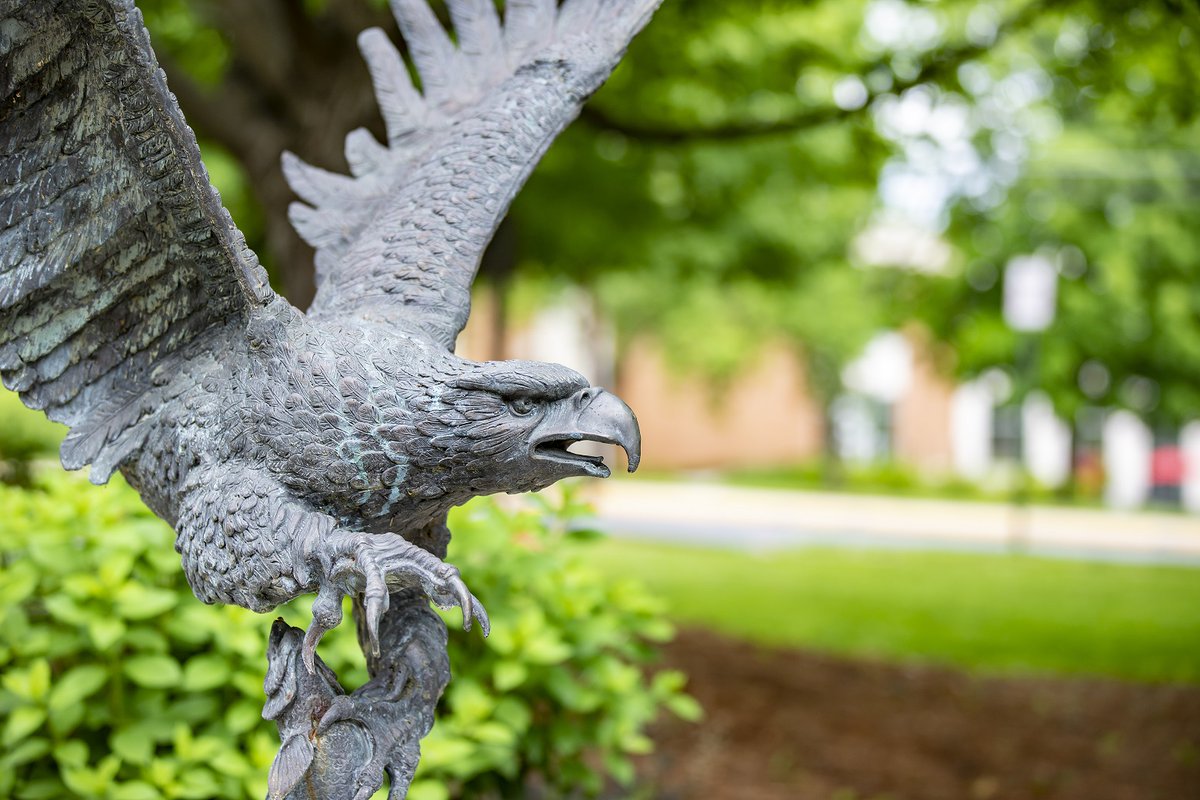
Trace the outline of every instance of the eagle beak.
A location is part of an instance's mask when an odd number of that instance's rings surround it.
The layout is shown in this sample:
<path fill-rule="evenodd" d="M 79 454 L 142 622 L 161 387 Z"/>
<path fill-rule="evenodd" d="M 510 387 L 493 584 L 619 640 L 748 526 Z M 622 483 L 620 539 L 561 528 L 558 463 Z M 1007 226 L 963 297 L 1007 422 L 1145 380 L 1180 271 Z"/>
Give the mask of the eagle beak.
<path fill-rule="evenodd" d="M 574 467 L 583 474 L 606 478 L 611 473 L 600 457 L 571 452 L 568 447 L 575 442 L 592 441 L 617 445 L 624 449 L 628 462 L 628 472 L 635 472 L 640 460 L 640 431 L 636 417 L 630 408 L 616 396 L 598 387 L 588 387 L 553 405 L 534 431 L 531 440 L 531 454 L 536 459 Z"/>

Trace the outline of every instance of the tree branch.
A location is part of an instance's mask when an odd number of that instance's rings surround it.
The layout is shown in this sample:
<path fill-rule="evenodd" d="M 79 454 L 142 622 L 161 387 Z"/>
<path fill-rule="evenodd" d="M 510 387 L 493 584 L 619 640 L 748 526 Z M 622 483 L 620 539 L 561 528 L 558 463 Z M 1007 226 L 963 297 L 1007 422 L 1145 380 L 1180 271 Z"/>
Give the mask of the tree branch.
<path fill-rule="evenodd" d="M 585 105 L 580 117 L 594 128 L 615 132 L 647 144 L 674 145 L 698 142 L 716 142 L 796 133 L 816 127 L 849 119 L 863 112 L 881 93 L 870 94 L 862 106 L 849 109 L 833 106 L 805 109 L 785 119 L 770 121 L 739 121 L 707 127 L 671 127 L 619 119 L 593 104 Z M 988 52 L 1003 38 L 1027 26 L 1045 9 L 1045 4 L 1033 1 L 998 27 L 995 39 L 988 45 L 960 45 L 935 51 L 911 79 L 895 82 L 887 93 L 900 93 L 919 85 L 940 79 L 963 64 Z M 866 73 L 889 65 L 881 59 L 865 68 Z"/>

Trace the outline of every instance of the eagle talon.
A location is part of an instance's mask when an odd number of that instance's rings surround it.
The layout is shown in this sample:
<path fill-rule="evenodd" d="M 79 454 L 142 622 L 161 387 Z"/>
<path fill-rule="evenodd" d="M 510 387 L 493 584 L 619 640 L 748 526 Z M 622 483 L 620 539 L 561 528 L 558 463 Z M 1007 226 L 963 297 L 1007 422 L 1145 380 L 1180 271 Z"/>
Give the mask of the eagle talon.
<path fill-rule="evenodd" d="M 457 606 L 463 610 L 463 629 L 469 631 L 477 618 L 486 637 L 490 630 L 490 622 L 482 604 L 468 590 L 457 568 L 444 562 L 398 535 L 339 532 L 331 535 L 318 546 L 316 561 L 324 577 L 313 605 L 313 618 L 304 640 L 304 662 L 310 673 L 314 670 L 316 647 L 323 635 L 342 622 L 342 598 L 346 596 L 362 596 L 366 628 L 373 656 L 380 656 L 379 626 L 390 606 L 390 591 L 401 586 L 416 586 L 440 608 L 446 609 Z"/>

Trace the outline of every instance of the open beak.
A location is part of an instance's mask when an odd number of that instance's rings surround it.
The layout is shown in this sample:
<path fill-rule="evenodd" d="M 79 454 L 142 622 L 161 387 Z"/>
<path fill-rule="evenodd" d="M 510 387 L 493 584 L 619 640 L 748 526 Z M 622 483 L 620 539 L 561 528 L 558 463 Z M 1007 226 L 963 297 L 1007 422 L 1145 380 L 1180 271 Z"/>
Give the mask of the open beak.
<path fill-rule="evenodd" d="M 567 448 L 578 441 L 592 441 L 617 445 L 624 449 L 628 462 L 628 472 L 634 472 L 640 460 L 640 432 L 636 417 L 630 408 L 616 396 L 598 387 L 589 387 L 568 398 L 552 405 L 534 431 L 531 440 L 531 456 L 537 460 L 570 467 L 578 474 L 604 478 L 611 474 L 601 457 L 572 452 Z"/>

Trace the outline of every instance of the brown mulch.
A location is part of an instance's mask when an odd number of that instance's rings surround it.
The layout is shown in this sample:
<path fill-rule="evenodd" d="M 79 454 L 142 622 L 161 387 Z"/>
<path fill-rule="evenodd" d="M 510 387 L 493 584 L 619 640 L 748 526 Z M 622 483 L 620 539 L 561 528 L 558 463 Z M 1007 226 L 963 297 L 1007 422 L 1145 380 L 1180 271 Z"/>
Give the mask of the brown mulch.
<path fill-rule="evenodd" d="M 1200 687 L 1134 684 L 1108 680 L 1037 677 L 980 678 L 945 668 L 897 665 L 823 655 L 798 650 L 766 649 L 704 631 L 684 630 L 666 652 L 668 664 L 689 673 L 689 690 L 707 710 L 703 723 L 664 722 L 656 729 L 657 752 L 641 763 L 641 774 L 658 800 L 1134 800 L 1200 800 Z"/>

